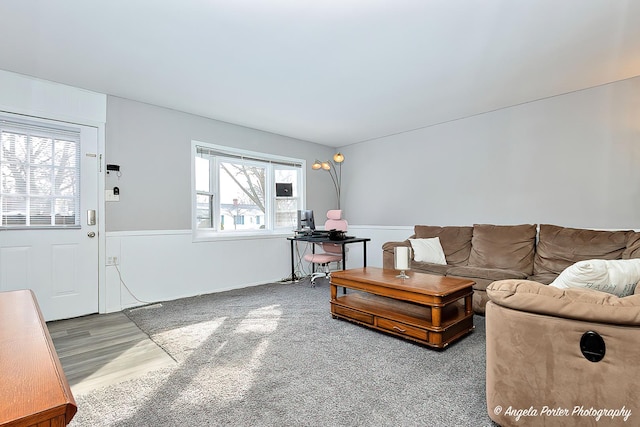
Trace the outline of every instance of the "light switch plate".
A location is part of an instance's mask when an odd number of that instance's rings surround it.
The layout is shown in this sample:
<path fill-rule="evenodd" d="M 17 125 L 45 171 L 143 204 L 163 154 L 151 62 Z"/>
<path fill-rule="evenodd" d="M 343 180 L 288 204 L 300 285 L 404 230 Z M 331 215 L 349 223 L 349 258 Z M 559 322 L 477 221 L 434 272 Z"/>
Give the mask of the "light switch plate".
<path fill-rule="evenodd" d="M 113 190 L 111 189 L 107 190 L 106 189 L 105 200 L 107 202 L 118 202 L 120 197 L 119 195 L 115 195 Z"/>

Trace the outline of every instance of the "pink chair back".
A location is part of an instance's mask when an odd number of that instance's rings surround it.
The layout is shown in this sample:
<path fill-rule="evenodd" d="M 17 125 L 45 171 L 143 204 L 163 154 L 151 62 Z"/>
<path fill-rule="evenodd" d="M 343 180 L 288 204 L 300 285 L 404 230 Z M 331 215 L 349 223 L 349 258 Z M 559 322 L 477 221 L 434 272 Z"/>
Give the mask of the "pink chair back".
<path fill-rule="evenodd" d="M 348 223 L 347 221 L 341 218 L 342 210 L 329 210 L 327 213 L 327 220 L 325 223 L 325 230 L 330 230 L 335 229 L 341 231 L 347 231 Z"/>
<path fill-rule="evenodd" d="M 346 220 L 342 219 L 341 214 L 342 214 L 342 210 L 329 210 L 327 213 L 327 220 L 325 223 L 325 230 L 332 230 L 347 231 L 348 224 Z M 323 250 L 328 253 L 338 254 L 342 255 L 342 246 L 337 244 L 329 243 L 323 243 L 322 246 Z"/>

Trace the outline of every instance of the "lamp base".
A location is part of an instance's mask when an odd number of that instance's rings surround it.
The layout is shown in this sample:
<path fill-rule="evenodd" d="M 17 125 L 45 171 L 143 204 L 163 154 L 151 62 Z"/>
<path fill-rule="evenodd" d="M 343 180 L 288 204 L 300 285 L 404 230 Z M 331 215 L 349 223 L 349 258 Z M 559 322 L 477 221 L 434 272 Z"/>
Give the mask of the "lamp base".
<path fill-rule="evenodd" d="M 401 270 L 400 274 L 396 276 L 396 278 L 400 278 L 405 279 L 409 278 L 410 276 L 407 275 L 404 270 Z"/>

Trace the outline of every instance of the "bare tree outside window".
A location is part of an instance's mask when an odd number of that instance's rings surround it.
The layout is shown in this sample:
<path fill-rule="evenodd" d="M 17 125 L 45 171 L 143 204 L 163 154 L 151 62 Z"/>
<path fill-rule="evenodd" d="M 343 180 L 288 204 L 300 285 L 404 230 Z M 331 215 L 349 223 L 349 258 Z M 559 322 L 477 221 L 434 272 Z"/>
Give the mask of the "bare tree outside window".
<path fill-rule="evenodd" d="M 46 135 L 46 131 L 33 133 L 2 129 L 0 136 L 0 196 L 1 202 L 0 207 L 2 226 L 46 226 L 77 225 L 79 196 L 78 187 L 79 165 L 79 151 L 78 140 L 68 140 Z"/>
<path fill-rule="evenodd" d="M 254 221 L 248 222 L 244 221 L 244 217 L 250 217 L 254 218 L 258 216 L 264 217 L 266 209 L 265 206 L 265 196 L 266 168 L 262 166 L 254 166 L 241 163 L 221 162 L 220 167 L 221 171 L 225 174 L 228 179 L 221 179 L 220 191 L 221 197 L 221 215 L 226 214 L 230 216 L 235 230 L 259 229 L 264 227 Z M 220 228 L 223 229 L 225 222 L 221 221 Z M 243 218 L 242 222 L 239 218 Z"/>
<path fill-rule="evenodd" d="M 249 166 L 240 164 L 226 163 L 220 163 L 221 168 L 235 183 L 257 207 L 260 211 L 265 212 L 265 192 L 266 172 L 264 167 L 254 166 Z"/>

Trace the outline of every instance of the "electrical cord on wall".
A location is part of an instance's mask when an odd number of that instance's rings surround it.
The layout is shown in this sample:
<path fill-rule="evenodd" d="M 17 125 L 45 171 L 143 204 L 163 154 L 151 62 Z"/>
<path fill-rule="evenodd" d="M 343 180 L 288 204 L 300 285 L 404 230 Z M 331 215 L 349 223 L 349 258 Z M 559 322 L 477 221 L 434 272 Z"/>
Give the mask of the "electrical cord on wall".
<path fill-rule="evenodd" d="M 113 264 L 118 274 L 119 280 L 120 282 L 125 288 L 128 292 L 136 301 L 141 303 L 144 304 L 153 304 L 153 302 L 144 301 L 137 298 L 135 294 L 131 291 L 124 281 L 120 270 L 117 264 Z M 120 292 L 120 305 L 122 308 L 122 295 Z"/>
<path fill-rule="evenodd" d="M 307 273 L 304 267 L 303 261 L 303 257 L 306 253 L 308 251 L 309 245 L 305 245 L 305 249 L 303 253 L 300 253 L 300 249 L 298 243 L 295 246 L 295 255 L 294 260 L 297 260 L 295 264 L 294 270 L 294 274 L 297 280 L 293 280 L 293 277 L 290 275 L 280 281 L 283 283 L 292 282 L 299 282 L 309 277 L 311 273 Z"/>
<path fill-rule="evenodd" d="M 305 244 L 305 249 L 301 254 L 300 252 L 300 248 L 298 244 L 296 244 L 297 265 L 296 267 L 297 277 L 298 277 L 302 280 L 306 278 L 309 274 L 306 270 L 303 263 L 303 259 L 309 248 L 309 246 Z"/>

